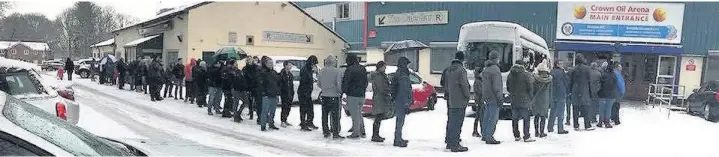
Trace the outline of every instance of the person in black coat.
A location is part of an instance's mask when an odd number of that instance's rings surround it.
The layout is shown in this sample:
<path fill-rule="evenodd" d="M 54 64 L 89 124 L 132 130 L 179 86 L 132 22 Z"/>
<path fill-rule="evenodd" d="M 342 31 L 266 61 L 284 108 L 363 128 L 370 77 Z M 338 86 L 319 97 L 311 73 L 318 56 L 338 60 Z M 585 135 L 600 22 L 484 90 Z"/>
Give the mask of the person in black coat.
<path fill-rule="evenodd" d="M 143 58 L 141 57 L 137 57 L 137 59 L 131 62 L 130 65 L 130 70 L 132 74 L 131 74 L 133 78 L 133 83 L 131 87 L 132 90 L 136 90 L 142 89 L 142 83 L 143 85 L 142 78 L 142 74 L 140 62 Z"/>
<path fill-rule="evenodd" d="M 256 76 L 258 67 L 256 57 L 247 57 L 245 63 L 246 61 L 246 66 L 242 70 L 245 84 L 243 89 L 246 93 L 247 99 L 242 101 L 243 103 L 238 111 L 240 114 L 245 108 L 249 108 L 249 119 L 252 120 L 255 112 L 258 112 L 258 117 L 260 111 L 256 109 L 257 103 L 261 98 L 257 100 L 258 94 L 258 90 L 259 90 L 257 82 L 262 80 L 257 80 Z"/>
<path fill-rule="evenodd" d="M 148 81 L 150 85 L 150 89 L 151 101 L 161 101 L 162 99 L 160 96 L 160 90 L 162 83 L 162 76 L 163 70 L 160 61 L 159 57 L 155 57 L 148 67 Z"/>
<path fill-rule="evenodd" d="M 118 72 L 118 88 L 122 90 L 123 88 L 124 90 L 125 81 L 125 77 L 127 72 L 126 69 L 127 65 L 125 63 L 123 58 L 119 58 L 121 59 L 117 62 L 116 68 Z"/>
<path fill-rule="evenodd" d="M 577 132 L 579 129 L 579 120 L 580 114 L 585 115 L 592 113 L 590 105 L 591 105 L 590 90 L 590 69 L 584 56 L 578 53 L 576 60 L 576 67 L 569 73 L 570 79 L 570 90 L 572 102 L 572 106 L 573 126 Z M 584 118 L 584 124 L 585 130 L 590 131 L 595 129 L 591 127 L 591 118 Z"/>
<path fill-rule="evenodd" d="M 248 99 L 248 94 L 247 94 L 249 90 L 247 86 L 248 86 L 244 72 L 235 66 L 232 67 L 235 71 L 235 80 L 233 80 L 233 105 L 233 111 L 235 111 L 233 114 L 234 120 L 235 122 L 239 122 L 243 121 L 242 117 L 241 116 L 241 111 L 243 107 L 250 103 Z M 238 106 L 240 102 L 242 102 L 242 106 Z M 249 112 L 252 113 L 252 111 Z M 237 108 L 239 107 L 240 109 Z"/>
<path fill-rule="evenodd" d="M 66 59 L 64 67 L 66 71 L 68 80 L 72 81 L 72 77 L 74 69 L 75 66 L 73 61 L 69 57 L 67 58 Z"/>
<path fill-rule="evenodd" d="M 167 67 L 164 71 L 162 77 L 161 75 L 162 81 L 162 82 L 164 85 L 163 97 L 166 98 L 167 98 L 168 92 L 171 98 L 174 97 L 172 93 L 174 87 L 173 78 L 171 71 L 172 71 L 172 67 Z"/>
<path fill-rule="evenodd" d="M 262 81 L 261 86 L 264 90 L 260 93 L 263 97 L 263 103 L 261 109 L 263 110 L 258 118 L 260 121 L 261 131 L 266 131 L 267 126 L 268 128 L 274 130 L 280 130 L 274 124 L 275 107 L 278 103 L 277 99 L 280 93 L 280 89 L 278 84 L 279 80 L 279 76 L 275 70 L 273 70 L 274 65 L 274 61 L 266 56 L 262 56 L 262 71 L 261 75 Z"/>
<path fill-rule="evenodd" d="M 223 66 L 220 71 L 221 75 L 220 87 L 224 95 L 225 100 L 222 112 L 222 117 L 228 118 L 231 117 L 234 108 L 233 105 L 234 104 L 233 100 L 234 100 L 232 92 L 233 90 L 233 82 L 235 79 L 236 73 L 235 75 L 236 70 L 232 67 L 236 67 L 236 61 L 234 60 L 229 60 L 226 65 Z"/>
<path fill-rule="evenodd" d="M 196 92 L 196 96 L 194 96 L 198 99 L 196 100 L 198 107 L 202 107 L 207 106 L 208 83 L 207 70 L 207 66 L 205 62 L 201 60 L 198 60 L 199 64 L 195 65 L 192 69 L 192 72 L 193 78 L 197 88 Z"/>
<path fill-rule="evenodd" d="M 292 104 L 295 92 L 294 89 L 294 77 L 291 71 L 293 66 L 288 60 L 282 63 L 284 67 L 281 71 L 279 75 L 279 81 L 278 83 L 280 87 L 280 95 L 282 107 L 281 116 L 281 127 L 293 126 L 287 122 L 287 118 L 291 110 L 291 104 Z"/>
<path fill-rule="evenodd" d="M 599 110 L 599 114 L 600 119 L 598 122 L 597 127 L 602 127 L 603 124 L 605 128 L 610 128 L 614 127 L 610 124 L 610 119 L 612 114 L 612 110 L 616 99 L 620 97 L 620 95 L 617 84 L 617 80 L 616 76 L 614 72 L 614 65 L 612 64 L 603 69 L 601 78 L 600 79 L 600 89 L 597 95 L 600 99 Z"/>
<path fill-rule="evenodd" d="M 317 56 L 312 55 L 308 57 L 308 58 L 305 64 L 300 71 L 300 77 L 298 89 L 297 91 L 300 109 L 300 124 L 301 130 L 306 131 L 311 131 L 311 129 L 318 129 L 318 127 L 313 124 L 314 115 L 314 111 L 311 94 L 313 90 L 314 86 L 314 82 L 313 74 L 317 74 L 318 70 L 317 66 L 318 62 Z"/>
<path fill-rule="evenodd" d="M 174 91 L 175 95 L 174 99 L 176 100 L 178 99 L 182 100 L 185 98 L 182 96 L 183 90 L 183 88 L 182 88 L 184 80 L 184 66 L 182 60 L 182 58 L 178 58 L 176 63 L 172 66 L 172 73 L 173 79 L 172 77 L 175 87 L 176 87 Z"/>
<path fill-rule="evenodd" d="M 215 111 L 215 114 L 219 114 L 221 113 L 220 108 L 221 110 L 220 103 L 222 95 L 222 91 L 220 87 L 221 85 L 221 69 L 223 65 L 224 61 L 223 60 L 219 60 L 214 63 L 208 68 L 209 90 L 209 98 L 208 115 L 213 115 L 212 111 L 213 107 Z"/>
<path fill-rule="evenodd" d="M 364 121 L 362 117 L 362 106 L 364 106 L 365 95 L 366 89 L 368 85 L 367 72 L 364 66 L 359 64 L 359 59 L 355 54 L 351 54 L 346 57 L 346 62 L 348 65 L 343 75 L 342 86 L 342 90 L 347 96 L 347 109 L 350 113 L 352 120 L 353 126 L 351 130 L 353 130 L 353 134 L 346 138 L 354 139 L 365 136 L 365 132 Z"/>

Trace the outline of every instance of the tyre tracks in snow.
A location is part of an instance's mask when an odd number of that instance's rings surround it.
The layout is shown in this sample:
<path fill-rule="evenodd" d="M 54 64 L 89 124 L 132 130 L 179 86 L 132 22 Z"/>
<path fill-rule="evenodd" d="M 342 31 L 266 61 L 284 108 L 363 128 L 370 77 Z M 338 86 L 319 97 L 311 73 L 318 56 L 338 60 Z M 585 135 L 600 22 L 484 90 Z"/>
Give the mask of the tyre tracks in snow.
<path fill-rule="evenodd" d="M 135 108 L 165 119 L 193 128 L 209 132 L 243 141 L 249 142 L 260 145 L 291 152 L 306 156 L 341 156 L 346 154 L 343 151 L 324 147 L 315 147 L 304 145 L 301 143 L 270 138 L 262 137 L 247 133 L 238 132 L 198 122 L 194 120 L 175 115 L 147 106 L 136 104 L 139 102 L 132 102 L 120 97 L 108 94 L 99 90 L 88 87 L 82 84 L 76 83 L 75 86 L 82 90 L 90 92 L 97 95 L 112 99 L 122 104 L 125 104 Z"/>

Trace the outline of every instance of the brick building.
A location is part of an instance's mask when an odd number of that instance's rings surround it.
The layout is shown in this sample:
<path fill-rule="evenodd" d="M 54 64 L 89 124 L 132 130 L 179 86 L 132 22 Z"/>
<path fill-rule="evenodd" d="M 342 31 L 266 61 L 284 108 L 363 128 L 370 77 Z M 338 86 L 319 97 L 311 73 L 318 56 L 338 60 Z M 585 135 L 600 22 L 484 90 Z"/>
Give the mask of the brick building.
<path fill-rule="evenodd" d="M 50 49 L 47 43 L 41 42 L 36 42 L 14 41 L 0 41 L 0 56 L 11 59 L 24 60 L 22 61 L 30 62 L 38 64 L 47 59 L 53 57 L 49 55 Z"/>

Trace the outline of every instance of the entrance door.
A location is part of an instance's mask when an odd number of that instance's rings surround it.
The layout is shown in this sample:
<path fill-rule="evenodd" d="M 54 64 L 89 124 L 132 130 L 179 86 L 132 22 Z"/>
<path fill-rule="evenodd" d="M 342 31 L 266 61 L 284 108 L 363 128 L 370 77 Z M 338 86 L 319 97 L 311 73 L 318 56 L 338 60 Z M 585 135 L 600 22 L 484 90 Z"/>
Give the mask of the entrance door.
<path fill-rule="evenodd" d="M 658 59 L 658 55 L 638 54 L 623 54 L 621 61 L 622 67 L 622 73 L 625 79 L 626 83 L 626 94 L 625 99 L 632 100 L 646 100 L 648 95 L 648 91 L 650 84 L 655 83 L 656 79 L 656 75 Z"/>
<path fill-rule="evenodd" d="M 675 79 L 675 77 L 677 58 L 676 56 L 670 56 L 660 55 L 657 64 L 657 69 L 656 84 L 663 84 L 674 85 Z"/>

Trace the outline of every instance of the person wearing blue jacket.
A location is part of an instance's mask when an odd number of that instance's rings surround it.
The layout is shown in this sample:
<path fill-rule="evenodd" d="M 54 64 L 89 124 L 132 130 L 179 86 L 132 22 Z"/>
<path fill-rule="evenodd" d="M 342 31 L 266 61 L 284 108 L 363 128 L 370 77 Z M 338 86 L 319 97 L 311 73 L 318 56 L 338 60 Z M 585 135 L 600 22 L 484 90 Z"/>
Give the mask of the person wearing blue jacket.
<path fill-rule="evenodd" d="M 554 67 L 551 71 L 552 79 L 552 95 L 553 95 L 550 113 L 550 118 L 548 124 L 548 132 L 554 132 L 554 126 L 556 120 L 557 126 L 558 134 L 566 134 L 569 132 L 564 129 L 564 125 L 562 125 L 562 120 L 563 122 L 565 117 L 564 115 L 566 108 L 567 99 L 569 94 L 569 76 L 565 71 L 561 60 L 556 62 L 554 62 Z"/>
<path fill-rule="evenodd" d="M 616 100 L 612 109 L 611 119 L 614 123 L 614 125 L 619 125 L 620 123 L 619 115 L 620 103 L 621 99 L 626 95 L 625 81 L 622 74 L 622 68 L 621 64 L 616 64 L 615 66 L 614 73 L 616 77 L 617 83 L 617 90 L 619 90 L 619 96 Z"/>

